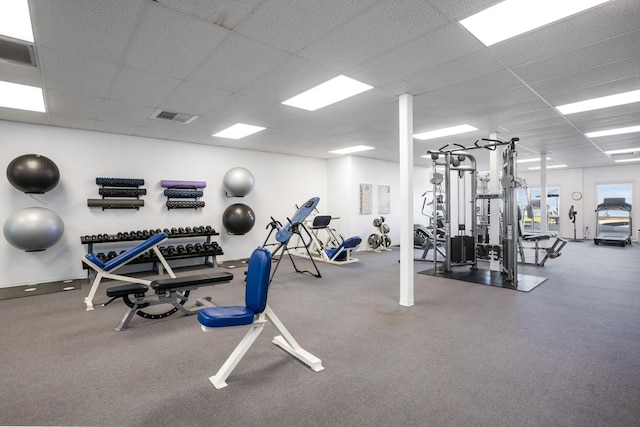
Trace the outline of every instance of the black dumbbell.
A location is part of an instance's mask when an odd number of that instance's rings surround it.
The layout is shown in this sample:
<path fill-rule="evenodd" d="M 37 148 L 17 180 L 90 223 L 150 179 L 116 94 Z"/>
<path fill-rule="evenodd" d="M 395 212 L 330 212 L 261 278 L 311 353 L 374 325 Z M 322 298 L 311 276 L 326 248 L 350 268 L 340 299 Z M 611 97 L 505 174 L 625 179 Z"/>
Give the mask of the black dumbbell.
<path fill-rule="evenodd" d="M 193 244 L 187 244 L 185 247 L 186 252 L 187 254 L 191 254 L 195 253 L 195 249 Z"/>
<path fill-rule="evenodd" d="M 102 252 L 100 252 L 96 255 L 101 261 L 106 262 L 108 260 L 107 256 Z"/>
<path fill-rule="evenodd" d="M 117 253 L 114 251 L 109 251 L 107 255 L 107 259 L 110 260 L 116 257 L 117 257 Z"/>

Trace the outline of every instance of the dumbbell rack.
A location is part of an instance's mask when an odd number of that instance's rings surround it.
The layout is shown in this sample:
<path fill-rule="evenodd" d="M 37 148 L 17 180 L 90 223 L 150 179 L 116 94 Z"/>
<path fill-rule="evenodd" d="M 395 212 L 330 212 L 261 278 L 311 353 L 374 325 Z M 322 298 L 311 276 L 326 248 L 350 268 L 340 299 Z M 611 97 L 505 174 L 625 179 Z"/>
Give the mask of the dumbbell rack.
<path fill-rule="evenodd" d="M 144 183 L 144 179 L 132 178 L 114 178 L 96 177 L 96 185 L 100 186 L 98 192 L 102 199 L 87 199 L 87 206 L 92 207 L 101 207 L 103 211 L 106 209 L 134 209 L 139 210 L 140 207 L 144 206 L 144 200 L 140 200 L 140 196 L 146 195 L 146 189 L 141 187 Z"/>
<path fill-rule="evenodd" d="M 200 243 L 174 246 L 164 245 L 158 247 L 167 261 L 203 257 L 205 266 L 216 267 L 216 256 L 225 254 L 217 242 L 212 241 L 212 236 L 219 236 L 218 232 L 210 226 L 193 227 L 149 230 L 126 232 L 119 232 L 115 234 L 108 234 L 86 235 L 81 237 L 81 244 L 87 244 L 87 253 L 94 253 L 94 244 L 104 244 L 124 242 L 131 242 L 145 240 L 152 235 L 163 231 L 167 233 L 170 239 L 189 238 L 205 238 L 204 242 Z M 149 252 L 131 261 L 128 265 L 151 263 L 153 272 L 161 274 L 161 264 L 153 252 Z M 105 262 L 119 254 L 112 251 L 103 257 Z M 82 263 L 83 269 L 88 270 L 88 276 L 92 271 L 86 264 Z M 186 251 L 190 245 L 193 251 Z M 201 250 L 195 250 L 199 246 Z"/>

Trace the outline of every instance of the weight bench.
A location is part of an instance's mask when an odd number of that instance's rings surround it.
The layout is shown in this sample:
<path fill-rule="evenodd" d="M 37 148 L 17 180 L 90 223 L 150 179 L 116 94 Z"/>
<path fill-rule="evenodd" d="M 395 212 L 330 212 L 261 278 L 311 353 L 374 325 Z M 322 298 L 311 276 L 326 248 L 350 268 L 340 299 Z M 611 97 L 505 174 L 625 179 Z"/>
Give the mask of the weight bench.
<path fill-rule="evenodd" d="M 361 237 L 356 236 L 345 239 L 337 248 L 327 249 L 325 252 L 328 258 L 327 262 L 335 264 L 343 264 L 355 262 L 358 262 L 359 260 L 351 257 L 352 252 L 356 251 L 362 241 Z"/>
<path fill-rule="evenodd" d="M 114 331 L 121 331 L 127 328 L 134 314 L 149 319 L 158 319 L 167 317 L 179 311 L 186 315 L 195 314 L 207 307 L 213 307 L 209 297 L 198 299 L 196 302 L 197 306 L 192 308 L 185 308 L 184 304 L 189 300 L 189 292 L 202 286 L 207 286 L 230 282 L 234 278 L 230 272 L 220 272 L 157 280 L 150 282 L 149 286 L 138 283 L 127 284 L 108 288 L 106 292 L 107 296 L 111 298 L 104 306 L 121 297 L 129 309 Z M 143 308 L 160 304 L 169 304 L 173 306 L 169 311 L 159 314 L 152 314 L 142 311 Z M 148 289 L 154 290 L 154 295 L 146 295 Z"/>
<path fill-rule="evenodd" d="M 96 272 L 96 276 L 92 284 L 88 296 L 83 300 L 86 305 L 86 310 L 94 310 L 93 299 L 99 285 L 103 278 L 117 280 L 145 285 L 150 285 L 151 281 L 112 273 L 151 249 L 155 254 L 157 260 L 161 262 L 170 277 L 175 278 L 176 276 L 157 246 L 168 238 L 167 234 L 162 232 L 156 234 L 105 263 L 94 254 L 90 253 L 86 254 L 81 260 Z"/>
<path fill-rule="evenodd" d="M 224 327 L 231 327 L 244 326 L 250 329 L 216 374 L 208 379 L 217 390 L 227 386 L 226 380 L 231 373 L 261 333 L 267 321 L 271 321 L 281 335 L 276 336 L 272 342 L 286 351 L 307 365 L 314 371 L 318 372 L 324 369 L 321 360 L 301 347 L 267 304 L 267 295 L 270 282 L 271 262 L 271 254 L 266 248 L 257 248 L 250 257 L 246 280 L 245 299 L 245 306 L 233 306 L 205 308 L 198 313 L 198 317 L 202 330 L 206 332 L 215 330 Z"/>
<path fill-rule="evenodd" d="M 522 262 L 526 264 L 523 242 L 533 242 L 535 246 L 531 247 L 534 251 L 534 264 L 537 266 L 543 266 L 547 260 L 559 257 L 563 248 L 567 243 L 567 240 L 561 238 L 549 233 L 540 233 L 536 234 L 521 234 L 519 244 L 519 250 Z M 539 242 L 548 241 L 553 238 L 555 238 L 554 243 L 549 247 L 541 247 Z M 545 256 L 539 261 L 539 252 L 541 251 L 545 252 Z"/>

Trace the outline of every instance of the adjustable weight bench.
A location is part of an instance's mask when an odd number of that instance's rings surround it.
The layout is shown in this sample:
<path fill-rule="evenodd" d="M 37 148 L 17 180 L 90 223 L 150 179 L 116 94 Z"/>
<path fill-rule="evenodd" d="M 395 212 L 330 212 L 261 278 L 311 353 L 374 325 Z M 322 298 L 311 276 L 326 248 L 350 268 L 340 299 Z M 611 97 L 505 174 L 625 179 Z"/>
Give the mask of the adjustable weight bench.
<path fill-rule="evenodd" d="M 114 331 L 121 331 L 127 328 L 134 314 L 149 319 L 158 319 L 167 317 L 179 311 L 186 315 L 195 314 L 207 307 L 213 307 L 209 297 L 198 299 L 196 302 L 197 306 L 192 308 L 185 308 L 184 304 L 189 300 L 189 292 L 202 286 L 207 286 L 230 282 L 234 278 L 230 272 L 218 272 L 185 277 L 180 277 L 151 281 L 149 286 L 139 283 L 127 284 L 108 288 L 106 292 L 111 299 L 105 305 L 109 304 L 116 299 L 121 298 L 129 308 L 122 320 Z M 152 314 L 142 311 L 143 308 L 160 304 L 169 304 L 174 307 L 166 312 L 159 314 Z M 146 295 L 149 288 L 154 291 L 154 295 Z"/>
<path fill-rule="evenodd" d="M 328 258 L 327 262 L 335 264 L 343 264 L 355 262 L 358 262 L 359 260 L 351 257 L 352 252 L 355 252 L 363 240 L 357 236 L 345 239 L 337 248 L 327 249 L 325 252 Z"/>
<path fill-rule="evenodd" d="M 532 248 L 534 251 L 534 265 L 543 267 L 547 260 L 559 257 L 563 248 L 567 243 L 565 239 L 558 237 L 554 234 L 546 233 L 540 233 L 536 234 L 523 234 L 520 236 L 519 249 L 522 263 L 526 263 L 525 258 L 523 242 L 532 242 L 535 244 Z M 541 247 L 539 242 L 551 240 L 550 239 L 555 238 L 554 243 L 549 247 Z M 539 256 L 540 251 L 545 252 L 545 256 L 540 261 Z"/>
<path fill-rule="evenodd" d="M 276 336 L 272 342 L 286 351 L 307 365 L 314 371 L 318 372 L 324 369 L 321 360 L 301 347 L 267 304 L 267 295 L 270 282 L 271 262 L 271 254 L 267 249 L 258 248 L 251 254 L 246 279 L 245 306 L 233 306 L 205 308 L 198 313 L 198 317 L 202 330 L 206 332 L 215 330 L 219 328 L 243 326 L 250 329 L 216 374 L 208 379 L 217 390 L 227 386 L 226 380 L 263 330 L 267 321 L 271 321 L 281 335 Z"/>
<path fill-rule="evenodd" d="M 157 260 L 161 262 L 167 272 L 172 278 L 176 277 L 174 273 L 157 246 L 168 238 L 167 234 L 162 232 L 154 235 L 110 260 L 105 262 L 99 259 L 95 254 L 91 253 L 86 254 L 81 260 L 96 272 L 96 276 L 91 286 L 89 294 L 84 300 L 86 306 L 86 310 L 93 310 L 93 299 L 99 285 L 103 278 L 105 278 L 146 285 L 150 285 L 151 281 L 112 273 L 148 251 L 153 251 Z"/>

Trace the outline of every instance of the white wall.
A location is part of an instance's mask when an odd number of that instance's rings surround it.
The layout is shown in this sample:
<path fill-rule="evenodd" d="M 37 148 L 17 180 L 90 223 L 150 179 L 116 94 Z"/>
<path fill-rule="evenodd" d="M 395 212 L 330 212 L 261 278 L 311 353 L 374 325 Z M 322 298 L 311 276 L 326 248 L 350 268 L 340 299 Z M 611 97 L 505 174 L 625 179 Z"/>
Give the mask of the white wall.
<path fill-rule="evenodd" d="M 359 250 L 367 249 L 366 241 L 369 235 L 378 232 L 373 225 L 373 219 L 383 216 L 390 229 L 389 235 L 392 245 L 399 245 L 400 209 L 404 209 L 400 204 L 399 177 L 399 164 L 391 162 L 355 157 L 343 157 L 327 160 L 328 186 L 328 195 L 329 201 L 327 213 L 341 217 L 335 225 L 345 238 L 357 235 L 364 240 Z M 414 171 L 414 223 L 425 223 L 425 218 L 421 215 L 422 199 L 421 194 L 429 187 L 430 169 L 415 166 Z M 360 184 L 372 184 L 372 214 L 360 214 Z M 389 214 L 379 214 L 378 209 L 378 185 L 390 185 L 391 208 Z M 346 234 L 342 230 L 349 230 Z"/>
<path fill-rule="evenodd" d="M 86 271 L 82 270 L 81 260 L 88 248 L 80 243 L 80 236 L 133 230 L 210 225 L 221 233 L 216 239 L 226 254 L 219 259 L 234 259 L 247 257 L 254 248 L 263 243 L 268 232 L 265 228 L 271 216 L 283 222 L 295 212 L 295 204 L 301 204 L 314 195 L 326 200 L 326 164 L 324 160 L 145 138 L 0 121 L 3 168 L 20 155 L 33 153 L 49 157 L 57 164 L 61 175 L 59 184 L 50 192 L 40 195 L 29 195 L 19 192 L 5 179 L 0 179 L 0 192 L 3 201 L 0 205 L 0 219 L 3 225 L 8 217 L 19 209 L 34 206 L 46 207 L 56 212 L 65 223 L 65 233 L 58 243 L 45 251 L 28 253 L 13 247 L 2 237 L 0 241 L 0 287 L 11 286 L 86 277 Z M 95 177 L 144 178 L 147 195 L 143 197 L 146 205 L 138 210 L 87 208 L 87 198 L 99 198 Z M 203 199 L 207 205 L 199 210 L 183 209 L 167 210 L 160 182 L 163 179 L 207 181 Z M 237 202 L 248 204 L 256 214 L 255 227 L 245 236 L 228 236 L 222 226 L 222 214 L 226 207 Z M 221 180 L 228 169 L 237 166 L 245 167 L 253 173 L 256 183 L 252 192 L 243 198 L 225 198 Z"/>

